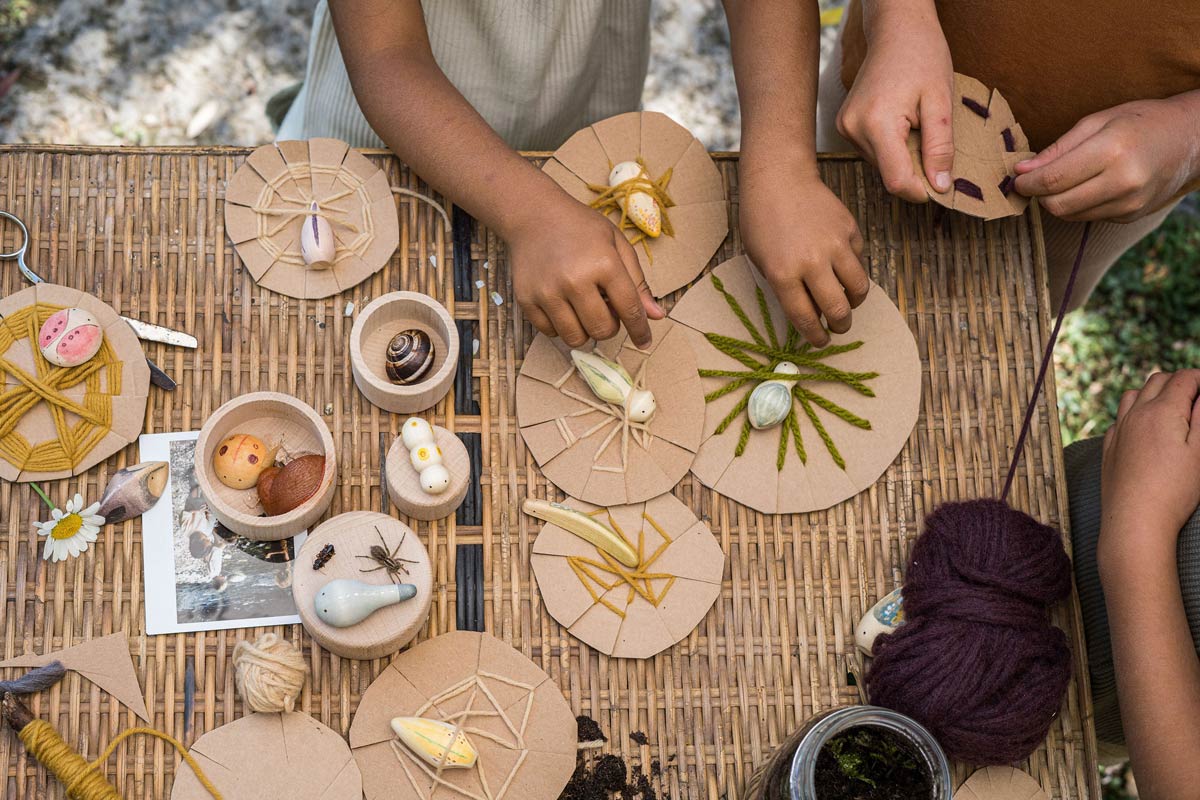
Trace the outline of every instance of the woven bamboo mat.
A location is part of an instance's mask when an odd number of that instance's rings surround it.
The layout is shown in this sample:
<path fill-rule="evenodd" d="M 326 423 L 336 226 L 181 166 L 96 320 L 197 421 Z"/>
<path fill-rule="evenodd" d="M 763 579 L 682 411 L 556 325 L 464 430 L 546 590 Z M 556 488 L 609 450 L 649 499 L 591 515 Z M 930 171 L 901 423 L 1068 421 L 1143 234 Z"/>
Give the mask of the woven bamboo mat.
<path fill-rule="evenodd" d="M 339 451 L 339 486 L 331 512 L 391 508 L 380 486 L 380 458 L 402 421 L 368 405 L 354 387 L 347 356 L 350 322 L 343 309 L 400 288 L 427 292 L 444 301 L 458 321 L 468 355 L 458 385 L 433 416 L 482 453 L 479 488 L 457 520 L 416 525 L 435 561 L 435 597 L 424 637 L 480 623 L 528 655 L 558 681 L 576 712 L 594 717 L 610 739 L 607 747 L 647 772 L 660 795 L 676 798 L 738 797 L 742 782 L 778 741 L 813 713 L 859 700 L 847 677 L 856 664 L 852 625 L 877 598 L 899 584 L 907 552 L 925 514 L 943 501 L 987 496 L 999 490 L 1050 321 L 1040 240 L 1033 216 L 988 224 L 889 199 L 872 169 L 845 157 L 825 160 L 822 174 L 860 221 L 873 274 L 910 321 L 925 367 L 921 417 L 902 454 L 871 489 L 826 512 L 766 518 L 715 495 L 689 476 L 675 493 L 713 527 L 729 559 L 721 596 L 695 633 L 650 661 L 610 660 L 575 641 L 545 613 L 527 562 L 537 527 L 515 510 L 525 494 L 549 489 L 518 436 L 513 404 L 515 378 L 532 335 L 512 300 L 502 244 L 480 225 L 454 245 L 428 209 L 403 203 L 400 247 L 387 268 L 351 292 L 322 301 L 296 301 L 258 289 L 240 264 L 223 230 L 223 188 L 247 150 L 0 147 L 0 207 L 26 219 L 32 238 L 29 262 L 49 280 L 89 290 L 130 316 L 190 331 L 201 341 L 195 353 L 149 344 L 146 352 L 180 382 L 174 394 L 152 389 L 144 431 L 194 430 L 226 399 L 259 389 L 289 392 L 312 404 L 328 423 Z M 126 630 L 155 726 L 187 741 L 245 713 L 232 685 L 231 649 L 248 631 L 144 637 L 142 537 L 168 535 L 133 522 L 107 528 L 85 557 L 47 569 L 31 524 L 44 512 L 30 488 L 0 484 L 0 657 L 51 650 L 118 630 Z M 1054 798 L 1099 797 L 1077 603 L 1055 611 L 1076 652 L 1076 680 L 1044 746 L 1025 764 Z M 33 709 L 90 758 L 137 718 L 73 673 L 58 688 L 33 699 Z M 1013 492 L 1013 504 L 1052 524 L 1063 525 L 1065 498 L 1054 392 L 1049 380 Z M 301 710 L 346 733 L 360 696 L 386 663 L 339 660 L 311 646 L 312 679 Z M 105 769 L 127 798 L 167 797 L 177 759 L 160 741 L 125 743 Z M 58 798 L 63 792 L 7 732 L 0 737 L 5 799 Z M 60 501 L 76 490 L 97 499 L 113 471 L 138 459 L 134 446 L 82 477 L 46 487 Z M 427 189 L 391 158 L 375 153 L 394 184 Z M 737 161 L 722 155 L 718 158 L 736 221 Z M 0 262 L 0 295 L 23 288 L 15 265 Z M 714 264 L 741 251 L 735 223 Z M 194 673 L 195 711 L 185 720 L 184 688 Z M 13 250 L 15 231 L 6 227 L 0 247 Z M 310 645 L 299 626 L 283 633 Z"/>

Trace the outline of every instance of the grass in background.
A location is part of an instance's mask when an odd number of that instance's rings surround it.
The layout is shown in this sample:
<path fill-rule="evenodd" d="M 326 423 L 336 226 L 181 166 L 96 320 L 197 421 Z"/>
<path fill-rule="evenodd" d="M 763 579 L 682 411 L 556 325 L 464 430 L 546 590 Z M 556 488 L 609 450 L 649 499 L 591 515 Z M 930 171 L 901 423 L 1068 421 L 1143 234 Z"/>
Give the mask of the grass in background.
<path fill-rule="evenodd" d="M 1056 351 L 1058 400 L 1064 444 L 1080 439 L 1103 434 L 1114 420 L 1123 391 L 1140 388 L 1150 372 L 1200 367 L 1200 195 L 1192 195 L 1155 231 L 1130 250 L 1109 271 L 1084 308 L 1067 317 Z"/>

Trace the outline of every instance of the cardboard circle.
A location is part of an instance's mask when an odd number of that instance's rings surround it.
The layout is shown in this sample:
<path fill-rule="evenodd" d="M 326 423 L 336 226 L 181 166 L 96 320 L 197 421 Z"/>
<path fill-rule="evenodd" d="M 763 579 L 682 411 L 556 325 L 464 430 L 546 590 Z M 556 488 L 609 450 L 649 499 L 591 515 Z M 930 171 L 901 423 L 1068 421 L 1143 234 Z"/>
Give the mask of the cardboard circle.
<path fill-rule="evenodd" d="M 380 270 L 392 256 L 399 242 L 399 224 L 394 197 L 384 172 L 343 141 L 319 138 L 305 141 L 283 141 L 261 146 L 250 154 L 228 182 L 225 191 L 225 227 L 242 261 L 258 285 L 284 295 L 302 299 L 318 299 L 348 290 Z M 334 267 L 323 269 L 307 268 L 300 253 L 300 232 L 304 219 L 293 212 L 306 210 L 313 201 L 328 213 L 337 246 Z"/>
<path fill-rule="evenodd" d="M 778 466 L 781 426 L 750 432 L 743 455 L 735 455 L 746 414 L 743 410 L 720 435 L 715 430 L 751 389 L 749 385 L 706 403 L 703 439 L 691 470 L 701 482 L 723 495 L 764 513 L 798 513 L 826 508 L 849 498 L 873 484 L 900 452 L 916 424 L 920 408 L 922 369 L 915 341 L 905 319 L 883 290 L 873 283 L 866 300 L 854 313 L 853 326 L 848 334 L 832 334 L 830 347 L 862 341 L 860 348 L 821 359 L 823 365 L 852 372 L 879 374 L 864 382 L 875 396 L 864 396 L 843 383 L 815 381 L 801 385 L 870 423 L 870 430 L 860 429 L 813 402 L 811 406 L 846 464 L 840 468 L 802 406 L 793 400 L 807 463 L 802 462 L 790 436 L 782 470 Z M 717 349 L 704 335 L 710 333 L 750 341 L 748 332 L 709 276 L 695 284 L 673 308 L 670 315 L 689 336 L 700 369 L 746 371 L 748 367 Z M 786 318 L 770 287 L 744 255 L 720 264 L 712 273 L 765 336 L 757 289 L 761 289 L 780 343 L 787 339 Z M 704 377 L 702 392 L 707 395 L 729 384 L 729 377 Z"/>
<path fill-rule="evenodd" d="M 622 364 L 635 379 L 644 366 L 645 387 L 655 394 L 658 410 L 646 425 L 649 437 L 644 448 L 632 434 L 622 472 L 622 434 L 616 434 L 601 451 L 612 430 L 622 424 L 594 407 L 607 405 L 595 397 L 572 363 L 570 349 L 562 341 L 539 334 L 526 353 L 516 387 L 516 415 L 522 438 L 547 478 L 569 496 L 604 506 L 642 502 L 671 490 L 686 474 L 700 444 L 704 414 L 703 394 L 693 352 L 684 330 L 666 319 L 650 322 L 654 340 L 647 352 L 635 349 L 624 330 L 612 339 L 580 348 L 595 351 Z"/>
<path fill-rule="evenodd" d="M 358 389 L 374 405 L 394 413 L 415 413 L 432 407 L 445 396 L 453 385 L 459 352 L 459 339 L 456 327 L 446 308 L 431 297 L 418 292 L 398 291 L 383 295 L 366 306 L 355 319 L 350 336 L 350 352 L 352 372 Z M 434 350 L 434 363 L 426 377 L 418 383 L 410 385 L 398 385 L 391 382 L 385 371 L 385 354 L 389 343 L 396 334 L 415 327 L 429 335 Z"/>
<path fill-rule="evenodd" d="M 200 490 L 214 516 L 229 530 L 251 539 L 263 541 L 279 540 L 299 533 L 317 521 L 331 505 L 336 485 L 336 454 L 329 428 L 310 406 L 289 395 L 272 392 L 256 392 L 237 397 L 220 406 L 202 426 L 196 445 L 195 474 Z M 325 456 L 325 466 L 320 488 L 308 501 L 288 513 L 265 517 L 255 488 L 240 490 L 227 487 L 217 479 L 212 468 L 213 456 L 222 441 L 237 432 L 255 436 L 269 446 L 280 443 L 279 455 L 287 462 L 300 455 L 317 454 Z"/>
<path fill-rule="evenodd" d="M 929 197 L 938 204 L 977 217 L 991 219 L 1022 214 L 1029 203 L 1029 198 L 1011 190 L 1008 184 L 1015 175 L 1015 163 L 1033 157 L 1028 140 L 999 90 L 988 90 L 979 80 L 955 72 L 952 120 L 955 154 L 951 173 L 953 179 L 967 181 L 977 187 L 982 197 L 977 198 L 957 187 L 943 193 L 936 191 L 929 183 L 922 164 L 920 131 L 909 132 L 907 144 L 916 171 L 925 185 Z"/>
<path fill-rule="evenodd" d="M 498 800 L 556 800 L 575 769 L 578 728 L 572 710 L 554 681 L 530 660 L 499 639 L 485 633 L 455 631 L 427 640 L 396 657 L 363 694 L 350 729 L 350 748 L 362 774 L 365 800 L 389 800 L 396 797 L 428 800 L 433 781 L 407 749 L 396 741 L 389 720 L 402 716 L 424 716 L 440 720 L 469 708 L 486 712 L 502 711 L 514 728 L 510 729 L 500 716 L 472 716 L 463 723 L 468 738 L 479 753 L 474 768 L 442 770 L 441 778 L 450 784 L 436 787 L 439 800 L 469 800 L 471 795 Z M 482 769 L 491 791 L 485 791 L 479 777 Z M 472 733 L 472 727 L 488 732 L 489 737 Z M 457 688 L 463 691 L 455 697 L 447 696 Z"/>
<path fill-rule="evenodd" d="M 1021 770 L 1006 766 L 992 766 L 975 771 L 954 794 L 955 800 L 1048 800 L 1048 795 L 1031 775 Z"/>
<path fill-rule="evenodd" d="M 628 112 L 600 121 L 575 133 L 543 164 L 543 170 L 574 198 L 588 205 L 597 196 L 586 184 L 606 185 L 612 165 L 641 158 L 653 180 L 672 170 L 668 192 L 675 205 L 665 210 L 675 230 L 675 236 L 662 235 L 634 248 L 653 296 L 662 297 L 686 285 L 703 270 L 729 232 L 728 210 L 722 178 L 703 144 L 687 130 L 660 112 Z M 611 217 L 617 223 L 620 216 L 614 213 Z"/>
<path fill-rule="evenodd" d="M 435 440 L 442 453 L 443 461 L 450 475 L 450 486 L 442 493 L 435 495 L 427 494 L 420 485 L 419 474 L 410 461 L 410 450 L 405 446 L 401 437 L 397 436 L 386 456 L 385 478 L 389 497 L 401 513 L 413 518 L 428 521 L 441 519 L 454 512 L 463 501 L 469 488 L 471 476 L 471 464 L 469 454 L 464 444 L 455 434 L 442 427 L 433 425 Z"/>
<path fill-rule="evenodd" d="M 305 713 L 292 712 L 280 714 L 253 713 L 209 731 L 195 741 L 189 752 L 224 798 L 254 798 L 258 800 L 361 800 L 362 777 L 343 737 Z M 176 768 L 171 800 L 211 800 L 211 796 L 185 763 Z"/>
<path fill-rule="evenodd" d="M 432 597 L 432 570 L 427 552 L 416 533 L 403 523 L 387 515 L 369 511 L 355 511 L 338 515 L 324 522 L 309 534 L 294 563 L 292 589 L 294 601 L 305 629 L 319 645 L 338 656 L 363 660 L 378 658 L 396 652 L 414 638 L 427 621 Z M 405 564 L 409 574 L 401 574 L 399 582 L 415 584 L 418 593 L 412 599 L 379 609 L 358 624 L 343 628 L 332 627 L 316 616 L 314 599 L 321 588 L 333 579 L 351 579 L 374 585 L 386 585 L 395 581 L 376 563 L 366 558 L 373 546 L 386 546 L 391 553 L 399 545 L 398 557 L 415 562 Z M 314 569 L 314 559 L 326 544 L 333 544 L 336 552 L 320 570 Z"/>
<path fill-rule="evenodd" d="M 49 481 L 79 475 L 138 439 L 144 422 L 150 376 L 142 347 L 131 327 L 108 304 L 85 292 L 54 284 L 41 283 L 0 299 L 0 396 L 6 403 L 19 402 L 22 394 L 32 401 L 11 434 L 0 440 L 0 478 L 12 482 Z M 91 376 L 66 387 L 60 394 L 82 407 L 89 393 L 100 403 L 102 421 L 90 422 L 67 410 L 62 418 L 69 427 L 83 426 L 86 432 L 80 444 L 81 457 L 74 469 L 64 470 L 39 469 L 37 462 L 60 455 L 64 452 L 49 405 L 42 399 L 34 399 L 17 375 L 53 375 L 69 371 L 45 361 L 37 345 L 37 333 L 55 309 L 81 307 L 96 316 L 105 338 L 100 351 L 89 363 L 106 363 Z M 17 325 L 18 315 L 40 304 L 45 308 L 33 312 L 32 327 Z"/>
<path fill-rule="evenodd" d="M 532 548 L 531 567 L 548 613 L 568 629 L 571 634 L 600 652 L 619 658 L 650 658 L 690 635 L 720 595 L 726 556 L 709 528 L 672 494 L 663 494 L 645 503 L 611 507 L 595 518 L 616 526 L 636 549 L 641 542 L 642 564 L 634 571 L 606 561 L 595 546 L 554 524 L 544 524 Z M 644 597 L 614 571 L 627 575 L 639 573 L 665 576 L 651 578 Z M 569 499 L 565 505 L 587 513 L 600 510 L 589 504 Z M 616 586 L 607 590 L 593 577 Z M 659 529 L 670 538 L 665 541 Z"/>

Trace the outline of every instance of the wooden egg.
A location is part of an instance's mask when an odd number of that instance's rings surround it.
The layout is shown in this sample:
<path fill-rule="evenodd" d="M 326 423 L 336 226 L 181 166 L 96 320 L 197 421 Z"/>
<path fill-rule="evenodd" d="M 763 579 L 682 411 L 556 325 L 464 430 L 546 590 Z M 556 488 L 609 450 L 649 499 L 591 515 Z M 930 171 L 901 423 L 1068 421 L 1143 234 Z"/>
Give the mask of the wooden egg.
<path fill-rule="evenodd" d="M 255 486 L 264 470 L 274 465 L 275 448 L 269 448 L 257 437 L 240 433 L 231 435 L 221 442 L 213 457 L 213 469 L 221 483 L 233 489 L 249 489 Z"/>
<path fill-rule="evenodd" d="M 257 481 L 257 493 L 266 515 L 273 516 L 284 514 L 301 506 L 316 494 L 320 487 L 324 473 L 325 461 L 323 456 L 313 454 L 297 457 L 281 468 L 272 466 L 262 472 Z"/>
<path fill-rule="evenodd" d="M 51 315 L 42 326 L 39 333 L 39 348 L 44 358 L 52 364 L 62 367 L 74 367 L 86 362 L 96 355 L 103 342 L 103 333 L 98 320 L 92 313 L 82 308 L 74 307 L 60 310 Z"/>
<path fill-rule="evenodd" d="M 388 377 L 394 384 L 407 385 L 417 383 L 428 374 L 434 363 L 434 347 L 429 335 L 419 329 L 410 329 L 401 332 L 391 339 L 385 353 L 385 370 Z"/>

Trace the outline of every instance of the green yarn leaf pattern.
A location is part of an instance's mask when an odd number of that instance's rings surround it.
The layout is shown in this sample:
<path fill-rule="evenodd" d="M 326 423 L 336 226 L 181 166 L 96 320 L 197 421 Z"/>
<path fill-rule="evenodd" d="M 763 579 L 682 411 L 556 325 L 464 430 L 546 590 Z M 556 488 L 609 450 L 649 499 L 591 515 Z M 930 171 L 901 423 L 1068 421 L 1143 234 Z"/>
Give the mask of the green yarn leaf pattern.
<path fill-rule="evenodd" d="M 846 464 L 831 435 L 818 414 L 819 409 L 857 428 L 871 430 L 870 422 L 815 391 L 812 384 L 839 383 L 866 397 L 876 397 L 867 382 L 879 376 L 878 372 L 849 372 L 824 363 L 827 358 L 857 350 L 863 345 L 862 341 L 829 346 L 815 350 L 803 340 L 789 322 L 784 342 L 780 343 L 766 297 L 761 287 L 756 287 L 757 309 L 764 333 L 716 275 L 712 274 L 710 280 L 751 338 L 743 339 L 708 332 L 703 334 L 714 348 L 743 365 L 745 370 L 699 369 L 700 377 L 730 379 L 720 387 L 706 394 L 706 403 L 743 389 L 744 394 L 717 426 L 714 434 L 722 434 L 746 411 L 751 393 L 763 380 L 793 381 L 793 407 L 780 425 L 780 437 L 777 452 L 777 470 L 784 469 L 789 450 L 789 437 L 802 464 L 807 464 L 807 456 L 798 421 L 797 404 L 811 423 L 836 465 L 844 471 Z M 743 420 L 734 456 L 744 455 L 752 430 L 748 416 Z M 794 363 L 802 372 L 793 375 L 776 373 L 775 368 L 784 361 Z"/>

